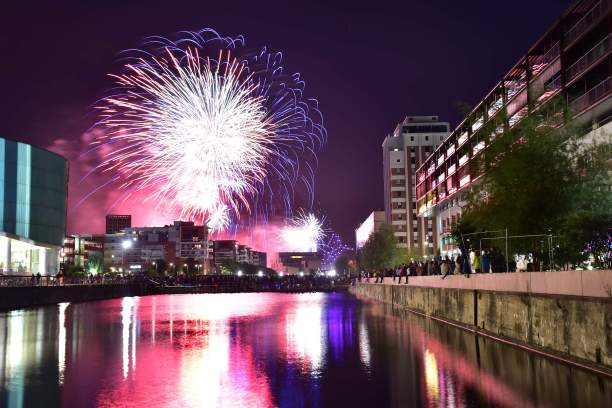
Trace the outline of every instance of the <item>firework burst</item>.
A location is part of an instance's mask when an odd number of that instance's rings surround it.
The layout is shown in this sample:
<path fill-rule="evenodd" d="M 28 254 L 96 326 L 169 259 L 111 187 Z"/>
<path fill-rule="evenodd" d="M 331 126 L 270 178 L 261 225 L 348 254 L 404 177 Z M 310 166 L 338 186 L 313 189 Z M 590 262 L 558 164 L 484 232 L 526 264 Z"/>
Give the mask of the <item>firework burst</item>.
<path fill-rule="evenodd" d="M 113 94 L 103 99 L 100 105 L 102 117 L 100 123 L 106 130 L 103 137 L 95 143 L 110 148 L 99 168 L 120 175 L 121 187 L 131 192 L 143 193 L 147 200 L 153 200 L 167 212 L 182 219 L 207 222 L 213 230 L 222 230 L 242 214 L 251 212 L 253 202 L 257 202 L 258 211 L 273 211 L 280 201 L 288 215 L 291 211 L 294 186 L 302 185 L 312 201 L 315 153 L 325 141 L 325 133 L 316 101 L 302 97 L 304 84 L 299 75 L 283 76 L 280 53 L 268 53 L 265 48 L 254 54 L 246 51 L 242 37 L 222 37 L 212 30 L 184 33 L 175 41 L 156 37 L 145 42 L 143 49 L 129 52 L 122 74 L 112 75 L 118 87 Z"/>
<path fill-rule="evenodd" d="M 280 235 L 286 247 L 295 252 L 317 252 L 319 244 L 324 236 L 323 221 L 317 218 L 314 214 L 310 213 L 300 212 L 297 216 L 289 220 L 287 224 L 281 230 Z"/>

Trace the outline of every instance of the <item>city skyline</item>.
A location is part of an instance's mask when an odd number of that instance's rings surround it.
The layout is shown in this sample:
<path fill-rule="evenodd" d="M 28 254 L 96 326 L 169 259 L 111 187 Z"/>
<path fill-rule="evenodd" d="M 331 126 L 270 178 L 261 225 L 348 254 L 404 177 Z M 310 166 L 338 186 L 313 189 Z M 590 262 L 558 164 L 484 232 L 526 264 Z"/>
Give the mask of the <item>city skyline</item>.
<path fill-rule="evenodd" d="M 268 44 L 272 48 L 283 51 L 288 69 L 300 72 L 307 82 L 309 92 L 318 98 L 329 136 L 328 143 L 320 153 L 315 183 L 315 209 L 323 212 L 346 242 L 352 243 L 354 229 L 372 208 L 382 208 L 382 171 L 371 172 L 371 168 L 380 168 L 380 146 L 385 135 L 406 115 L 435 114 L 454 127 L 461 118 L 452 105 L 457 101 L 476 102 L 482 94 L 530 45 L 570 2 L 549 2 L 530 7 L 531 13 L 522 21 L 520 33 L 504 30 L 522 8 L 517 4 L 495 13 L 479 4 L 462 7 L 462 21 L 478 23 L 471 32 L 461 32 L 457 25 L 455 5 L 449 4 L 445 12 L 439 13 L 432 6 L 417 4 L 398 11 L 398 17 L 389 17 L 389 9 L 343 8 L 336 6 L 309 5 L 298 15 L 285 12 L 300 28 L 314 22 L 317 28 L 291 31 L 284 39 L 273 34 L 289 24 L 278 16 L 283 10 L 261 7 L 256 13 L 262 21 L 274 21 L 276 24 L 254 24 L 246 18 L 248 7 L 239 13 L 210 9 L 206 17 L 194 18 L 189 12 L 190 4 L 176 10 L 178 15 L 171 23 L 160 18 L 161 9 L 154 4 L 143 10 L 136 6 L 124 7 L 109 3 L 95 11 L 103 20 L 109 20 L 120 13 L 126 21 L 138 13 L 151 17 L 145 21 L 122 26 L 108 33 L 96 22 L 79 38 L 71 38 L 65 28 L 52 24 L 68 20 L 83 24 L 90 11 L 77 6 L 34 15 L 33 34 L 16 38 L 10 22 L 1 29 L 8 39 L 27 43 L 38 40 L 36 33 L 43 30 L 57 41 L 40 50 L 36 57 L 19 54 L 30 48 L 26 45 L 15 51 L 15 58 L 1 68 L 20 88 L 8 84 L 8 96 L 2 107 L 8 118 L 0 128 L 4 136 L 57 150 L 66 149 L 71 165 L 79 156 L 74 147 L 91 124 L 91 106 L 109 84 L 105 76 L 111 69 L 119 51 L 136 45 L 143 36 L 154 34 L 169 35 L 181 29 L 197 29 L 208 25 L 228 35 L 246 34 L 248 45 Z M 92 200 L 93 206 L 87 207 L 87 223 L 91 228 L 74 227 L 84 215 L 78 211 L 69 213 L 69 232 L 95 232 L 102 230 L 106 212 L 110 200 Z M 359 49 L 371 44 L 381 38 L 379 45 L 370 48 L 371 58 L 378 64 L 368 64 L 367 70 L 354 61 Z M 55 59 L 44 71 L 31 75 L 31 58 L 47 61 L 52 53 Z M 40 94 L 39 102 L 48 108 L 40 111 L 31 105 L 32 94 Z M 159 225 L 161 220 L 150 219 L 142 222 L 135 213 L 135 224 Z M 345 184 L 346 194 L 334 194 L 337 180 Z M 419 32 L 428 34 L 429 41 L 410 42 Z M 456 43 L 465 43 L 460 52 L 447 41 L 452 34 Z M 456 79 L 469 74 L 478 79 L 466 84 Z M 24 11 L 14 8 L 9 11 L 16 22 Z M 72 47 L 56 47 L 63 40 L 73 41 Z M 390 90 L 390 98 L 377 97 L 375 93 Z M 338 16 L 342 24 L 333 24 L 327 16 Z M 385 102 L 379 106 L 371 106 L 372 97 Z M 74 69 L 85 71 L 75 83 Z M 70 91 L 60 93 L 54 91 L 58 85 Z M 343 210 L 349 203 L 355 209 L 350 212 Z M 336 176 L 332 179 L 321 176 L 333 172 Z M 388 76 L 389 70 L 397 72 L 393 79 Z M 350 115 L 363 110 L 369 115 Z M 349 80 L 361 87 L 348 87 Z M 33 81 L 19 81 L 28 75 Z M 457 60 L 457 52 L 465 58 Z M 349 100 L 354 103 L 348 112 Z M 478 55 L 489 55 L 481 60 Z"/>

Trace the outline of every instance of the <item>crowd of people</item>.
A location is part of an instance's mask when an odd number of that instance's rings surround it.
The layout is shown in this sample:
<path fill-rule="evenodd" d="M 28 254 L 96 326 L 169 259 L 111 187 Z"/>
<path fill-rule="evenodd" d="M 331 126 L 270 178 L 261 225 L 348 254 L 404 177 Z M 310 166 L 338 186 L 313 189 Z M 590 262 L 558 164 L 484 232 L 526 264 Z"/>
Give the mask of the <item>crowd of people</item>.
<path fill-rule="evenodd" d="M 512 260 L 506 265 L 505 256 L 498 250 L 494 248 L 481 251 L 476 250 L 468 253 L 465 251 L 459 253 L 452 257 L 448 255 L 444 257 L 436 256 L 421 261 L 412 259 L 409 263 L 396 266 L 395 268 L 382 269 L 369 271 L 361 271 L 357 277 L 360 282 L 365 278 L 368 282 L 373 278 L 375 283 L 382 283 L 385 277 L 391 277 L 395 281 L 401 282 L 404 277 L 406 284 L 409 276 L 429 276 L 438 275 L 443 278 L 454 274 L 458 275 L 462 274 L 469 278 L 471 273 L 516 272 L 516 263 Z"/>

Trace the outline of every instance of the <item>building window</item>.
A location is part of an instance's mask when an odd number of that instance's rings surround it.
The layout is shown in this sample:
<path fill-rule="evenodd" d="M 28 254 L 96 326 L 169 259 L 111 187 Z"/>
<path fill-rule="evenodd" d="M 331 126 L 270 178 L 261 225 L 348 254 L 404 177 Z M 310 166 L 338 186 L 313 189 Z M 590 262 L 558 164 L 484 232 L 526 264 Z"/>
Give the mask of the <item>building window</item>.
<path fill-rule="evenodd" d="M 425 140 L 428 141 L 429 140 L 429 136 L 425 136 Z"/>
<path fill-rule="evenodd" d="M 414 136 L 411 136 L 410 139 L 410 141 L 414 141 Z"/>

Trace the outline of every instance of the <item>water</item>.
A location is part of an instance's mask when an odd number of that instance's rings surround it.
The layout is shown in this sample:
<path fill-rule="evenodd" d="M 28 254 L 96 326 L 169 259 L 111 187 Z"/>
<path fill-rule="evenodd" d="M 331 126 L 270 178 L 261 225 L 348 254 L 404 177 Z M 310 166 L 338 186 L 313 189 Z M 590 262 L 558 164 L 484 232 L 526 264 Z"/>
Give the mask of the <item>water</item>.
<path fill-rule="evenodd" d="M 0 314 L 0 407 L 210 407 L 215 406 L 260 407 L 278 406 L 331 407 L 440 406 L 459 407 L 612 406 L 612 386 L 609 380 L 443 324 L 404 312 L 395 311 L 379 303 L 363 302 L 345 294 L 253 294 L 173 295 L 118 299 L 85 303 L 59 305 Z"/>

